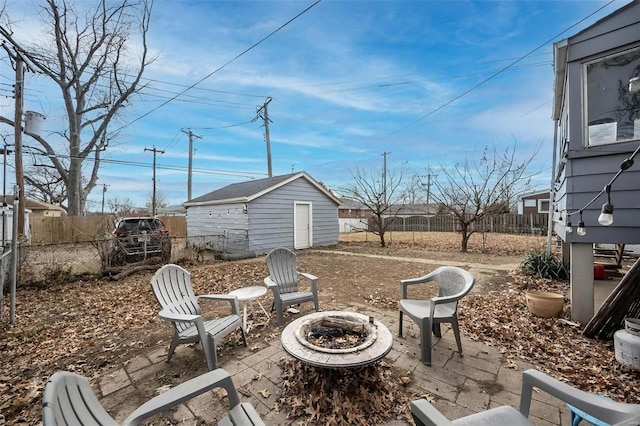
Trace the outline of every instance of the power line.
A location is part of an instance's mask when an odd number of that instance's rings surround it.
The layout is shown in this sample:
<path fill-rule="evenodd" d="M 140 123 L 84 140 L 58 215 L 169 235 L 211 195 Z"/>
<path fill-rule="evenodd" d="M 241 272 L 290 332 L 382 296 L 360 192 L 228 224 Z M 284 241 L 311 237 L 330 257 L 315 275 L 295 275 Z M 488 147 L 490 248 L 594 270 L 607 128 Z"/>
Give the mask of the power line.
<path fill-rule="evenodd" d="M 204 81 L 241 57 L 277 33 L 318 4 L 322 0 L 316 0 L 315 2 L 292 18 L 248 48 L 210 73 L 171 98 L 165 102 L 117 129 L 115 133 L 149 115 L 177 98 L 198 85 Z"/>
<path fill-rule="evenodd" d="M 414 125 L 437 112 L 473 91 L 504 72 L 523 60 L 538 50 L 562 35 L 563 34 L 596 14 L 614 2 L 616 0 L 611 0 L 593 12 L 536 47 L 532 50 L 511 63 L 462 93 L 414 121 L 385 136 L 392 136 Z"/>
<path fill-rule="evenodd" d="M 267 173 L 235 170 L 193 168 L 193 172 L 195 173 L 207 175 L 214 175 L 231 176 L 252 178 L 261 177 L 259 178 L 266 177 Z M 151 168 L 154 166 L 148 163 L 102 158 L 99 162 L 108 164 L 138 167 Z M 25 151 L 25 154 L 29 154 L 42 157 L 54 157 L 60 159 L 69 159 L 73 158 L 72 156 L 59 154 L 51 155 L 35 151 Z M 187 172 L 187 168 L 182 166 L 177 166 L 157 164 L 157 169 Z"/>

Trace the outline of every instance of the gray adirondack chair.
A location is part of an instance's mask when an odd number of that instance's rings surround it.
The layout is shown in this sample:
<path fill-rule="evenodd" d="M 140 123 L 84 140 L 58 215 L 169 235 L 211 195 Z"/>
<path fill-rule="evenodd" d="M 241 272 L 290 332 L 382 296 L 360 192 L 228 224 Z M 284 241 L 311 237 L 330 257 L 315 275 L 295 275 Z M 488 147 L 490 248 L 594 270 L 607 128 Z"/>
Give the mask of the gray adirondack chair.
<path fill-rule="evenodd" d="M 403 313 L 408 316 L 417 323 L 420 329 L 421 359 L 425 365 L 431 365 L 431 353 L 432 331 L 437 337 L 441 336 L 440 323 L 450 323 L 458 346 L 458 352 L 462 357 L 462 348 L 457 317 L 457 306 L 459 300 L 471 291 L 475 283 L 475 279 L 469 272 L 457 267 L 446 266 L 441 267 L 422 277 L 401 281 L 401 299 L 399 303 L 399 337 L 403 332 Z M 429 300 L 413 299 L 408 299 L 408 288 L 412 285 L 427 283 L 437 281 L 439 288 L 438 296 Z"/>
<path fill-rule="evenodd" d="M 640 425 L 640 405 L 621 403 L 579 390 L 565 383 L 559 381 L 539 371 L 531 369 L 523 373 L 520 407 L 519 411 L 510 406 L 503 406 L 494 408 L 451 421 L 447 418 L 425 399 L 414 400 L 411 404 L 411 414 L 417 426 L 438 426 L 461 425 L 488 426 L 531 426 L 532 424 L 528 419 L 531 404 L 532 390 L 535 387 L 581 410 L 606 424 L 627 425 Z"/>
<path fill-rule="evenodd" d="M 296 262 L 296 255 L 291 251 L 285 248 L 276 248 L 269 253 L 266 258 L 267 267 L 270 275 L 263 280 L 266 286 L 272 290 L 274 299 L 274 305 L 277 316 L 277 321 L 279 326 L 283 326 L 283 308 L 300 304 L 306 302 L 313 302 L 315 306 L 315 311 L 319 310 L 317 287 L 317 277 L 310 274 L 297 271 Z M 298 281 L 299 275 L 310 281 L 310 291 L 299 291 Z"/>
<path fill-rule="evenodd" d="M 154 294 L 161 307 L 158 316 L 172 323 L 175 330 L 168 352 L 167 363 L 171 359 L 178 344 L 189 343 L 201 341 L 209 370 L 217 369 L 217 353 L 216 348 L 222 339 L 237 329 L 241 329 L 243 344 L 247 346 L 246 337 L 242 324 L 237 298 L 229 295 L 204 295 L 196 296 L 193 291 L 189 272 L 176 264 L 168 264 L 161 267 L 154 275 L 151 280 L 151 286 Z M 201 312 L 199 300 L 207 300 L 228 303 L 230 307 L 230 313 L 226 316 L 204 321 Z"/>
<path fill-rule="evenodd" d="M 67 425 L 71 426 L 114 425 L 119 425 L 108 413 L 100 403 L 87 380 L 83 377 L 74 373 L 63 371 L 59 371 L 51 376 L 45 388 L 43 399 L 42 421 L 44 426 L 54 426 Z M 127 425 L 135 425 L 152 416 L 177 406 L 182 403 L 213 389 L 220 387 L 227 391 L 229 404 L 228 414 L 217 424 L 222 425 L 265 425 L 251 404 L 241 402 L 230 375 L 225 370 L 217 369 L 194 378 L 176 386 L 148 401 L 134 411 L 122 424 Z"/>

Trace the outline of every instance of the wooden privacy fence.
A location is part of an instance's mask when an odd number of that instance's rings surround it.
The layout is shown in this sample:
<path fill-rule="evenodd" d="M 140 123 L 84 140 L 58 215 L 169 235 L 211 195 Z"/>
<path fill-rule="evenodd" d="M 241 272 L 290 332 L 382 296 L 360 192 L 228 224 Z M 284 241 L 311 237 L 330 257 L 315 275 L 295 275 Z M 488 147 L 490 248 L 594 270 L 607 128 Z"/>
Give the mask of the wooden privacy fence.
<path fill-rule="evenodd" d="M 543 234 L 546 233 L 548 222 L 548 214 L 531 214 L 527 215 L 511 214 L 503 214 L 483 218 L 471 225 L 471 230 L 477 232 L 521 233 Z M 447 232 L 456 232 L 460 230 L 459 224 L 455 217 L 448 215 L 436 215 L 429 217 L 422 216 L 402 217 L 398 217 L 394 218 L 389 230 L 394 231 L 424 231 Z"/>
<path fill-rule="evenodd" d="M 102 239 L 109 235 L 113 230 L 116 217 L 112 215 L 70 216 L 66 217 L 53 217 L 33 216 L 29 217 L 31 230 L 31 244 L 51 244 L 71 242 L 86 242 Z M 159 216 L 169 230 L 172 237 L 186 237 L 186 217 L 182 216 Z"/>

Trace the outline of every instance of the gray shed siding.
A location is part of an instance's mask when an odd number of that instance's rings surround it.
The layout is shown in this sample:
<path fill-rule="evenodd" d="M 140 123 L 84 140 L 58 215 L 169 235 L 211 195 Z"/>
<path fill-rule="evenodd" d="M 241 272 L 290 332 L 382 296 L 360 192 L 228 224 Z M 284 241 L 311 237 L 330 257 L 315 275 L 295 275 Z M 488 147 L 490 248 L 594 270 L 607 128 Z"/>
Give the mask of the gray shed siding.
<path fill-rule="evenodd" d="M 640 162 L 636 158 L 636 164 L 621 174 L 611 187 L 611 201 L 614 206 L 614 224 L 607 227 L 601 226 L 597 220 L 602 205 L 607 201 L 605 193 L 582 212 L 587 231 L 585 236 L 576 235 L 575 228 L 580 220 L 578 214 L 571 215 L 570 219 L 575 231 L 567 235 L 565 230 L 566 216 L 563 212 L 574 212 L 582 208 L 598 194 L 618 171 L 622 162 L 634 151 L 640 142 L 636 140 L 587 146 L 586 137 L 586 114 L 583 110 L 583 68 L 585 63 L 612 54 L 640 46 L 640 3 L 636 2 L 618 13 L 613 14 L 573 37 L 567 40 L 567 72 L 564 84 L 564 96 L 559 117 L 558 157 L 560 161 L 556 177 L 554 230 L 565 242 L 636 244 L 640 242 L 640 229 L 637 218 L 640 207 Z"/>
<path fill-rule="evenodd" d="M 300 178 L 251 201 L 249 205 L 249 223 L 250 249 L 258 254 L 265 253 L 276 247 L 282 246 L 290 248 L 294 248 L 294 202 L 310 202 L 312 218 L 312 246 L 323 246 L 337 244 L 338 240 L 338 207 L 336 203 L 326 196 L 313 185 L 305 179 Z"/>
<path fill-rule="evenodd" d="M 197 206 L 192 206 L 187 209 L 187 233 L 189 242 L 198 245 L 211 245 L 219 235 L 230 232 L 247 234 L 248 226 L 248 215 L 243 212 L 243 203 Z"/>

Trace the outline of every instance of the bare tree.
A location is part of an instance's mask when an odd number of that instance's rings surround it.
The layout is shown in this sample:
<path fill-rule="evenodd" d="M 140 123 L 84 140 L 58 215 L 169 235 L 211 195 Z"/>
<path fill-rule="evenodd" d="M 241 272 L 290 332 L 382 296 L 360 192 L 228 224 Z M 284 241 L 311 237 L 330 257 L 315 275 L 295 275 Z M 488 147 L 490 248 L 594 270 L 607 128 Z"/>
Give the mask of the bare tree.
<path fill-rule="evenodd" d="M 528 186 L 530 180 L 536 173 L 529 174 L 529 166 L 537 154 L 537 150 L 532 156 L 519 160 L 516 156 L 516 143 L 512 147 L 499 152 L 495 149 L 485 148 L 479 160 L 467 160 L 453 167 L 441 165 L 436 171 L 430 165 L 428 173 L 444 177 L 443 181 L 436 178 L 432 183 L 436 190 L 431 193 L 431 198 L 441 205 L 442 209 L 456 218 L 461 236 L 461 251 L 467 253 L 469 237 L 476 231 L 472 225 L 476 222 L 486 217 L 507 212 L 515 194 L 520 193 L 519 189 Z"/>
<path fill-rule="evenodd" d="M 400 210 L 400 206 L 404 203 L 405 194 L 402 190 L 402 185 L 404 169 L 388 171 L 385 176 L 381 176 L 380 170 L 365 170 L 357 167 L 355 171 L 350 171 L 354 181 L 352 185 L 345 188 L 342 191 L 346 196 L 364 205 L 372 214 L 369 230 L 380 237 L 381 247 L 386 247 L 385 234 Z"/>
<path fill-rule="evenodd" d="M 167 198 L 164 193 L 158 191 L 157 193 L 156 191 L 155 202 L 155 207 L 156 209 L 168 207 L 168 203 Z M 150 210 L 153 211 L 153 194 L 149 194 L 145 203 L 145 207 Z"/>
<path fill-rule="evenodd" d="M 106 203 L 110 211 L 118 215 L 132 214 L 138 211 L 133 200 L 127 197 L 121 198 L 116 195 L 109 198 Z"/>
<path fill-rule="evenodd" d="M 130 104 L 131 97 L 145 87 L 139 83 L 145 69 L 153 60 L 147 58 L 147 33 L 149 29 L 151 6 L 146 0 L 121 0 L 117 3 L 107 0 L 77 4 L 64 0 L 47 0 L 40 13 L 49 37 L 36 43 L 15 39 L 10 19 L 4 14 L 0 32 L 3 47 L 12 58 L 19 57 L 24 60 L 29 68 L 46 76 L 60 91 L 63 99 L 68 128 L 51 134 L 46 138 L 36 134 L 25 133 L 39 143 L 44 155 L 38 160 L 49 165 L 49 176 L 57 175 L 66 189 L 53 194 L 50 188 L 33 179 L 28 180 L 35 190 L 44 193 L 46 198 L 63 197 L 62 204 L 70 215 L 78 215 L 83 212 L 86 198 L 97 182 L 102 152 L 108 148 L 110 140 L 117 136 L 108 132 L 109 126 L 119 113 Z M 133 40 L 133 27 L 139 28 L 141 48 L 140 56 L 135 61 L 126 49 Z M 0 116 L 0 122 L 14 126 L 13 120 Z M 64 141 L 65 148 L 57 148 L 59 139 Z M 87 177 L 83 177 L 83 167 L 87 163 Z M 91 8 L 86 15 L 80 8 Z"/>

